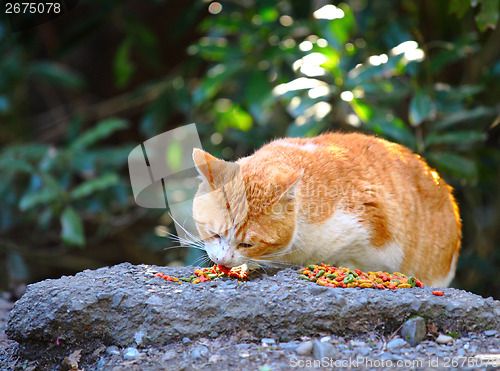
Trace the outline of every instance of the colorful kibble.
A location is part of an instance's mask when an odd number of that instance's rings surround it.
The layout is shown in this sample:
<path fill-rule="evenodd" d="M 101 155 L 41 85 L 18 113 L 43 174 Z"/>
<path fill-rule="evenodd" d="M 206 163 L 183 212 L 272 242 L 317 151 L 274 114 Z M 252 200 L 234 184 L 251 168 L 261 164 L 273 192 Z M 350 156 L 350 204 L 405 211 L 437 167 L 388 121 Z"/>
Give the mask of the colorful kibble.
<path fill-rule="evenodd" d="M 379 271 L 375 272 L 363 272 L 357 269 L 352 269 L 341 267 L 334 267 L 322 263 L 321 265 L 309 265 L 298 270 L 299 278 L 315 282 L 321 286 L 332 287 L 354 288 L 355 287 L 366 288 L 389 289 L 393 290 L 403 288 L 424 287 L 423 283 L 414 277 L 405 275 L 399 272 L 392 273 L 392 275 L 386 272 Z"/>
<path fill-rule="evenodd" d="M 156 277 L 160 277 L 167 281 L 177 282 L 180 284 L 183 282 L 190 282 L 194 284 L 209 281 L 216 278 L 221 277 L 232 277 L 240 279 L 244 279 L 248 278 L 248 272 L 241 267 L 229 268 L 223 266 L 217 265 L 212 266 L 214 267 L 208 268 L 196 269 L 193 276 L 180 278 L 168 276 L 163 273 L 159 272 L 154 275 Z M 309 277 L 305 278 L 309 280 Z"/>

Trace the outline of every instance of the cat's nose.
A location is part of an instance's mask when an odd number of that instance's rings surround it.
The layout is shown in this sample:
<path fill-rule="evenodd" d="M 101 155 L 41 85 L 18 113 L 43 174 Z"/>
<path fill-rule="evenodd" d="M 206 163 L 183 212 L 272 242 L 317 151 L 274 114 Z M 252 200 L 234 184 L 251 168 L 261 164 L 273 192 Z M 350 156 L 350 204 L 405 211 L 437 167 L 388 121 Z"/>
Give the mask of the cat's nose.
<path fill-rule="evenodd" d="M 232 259 L 229 258 L 225 256 L 223 257 L 215 257 L 215 259 L 212 259 L 215 263 L 222 266 L 231 267 L 232 265 Z"/>

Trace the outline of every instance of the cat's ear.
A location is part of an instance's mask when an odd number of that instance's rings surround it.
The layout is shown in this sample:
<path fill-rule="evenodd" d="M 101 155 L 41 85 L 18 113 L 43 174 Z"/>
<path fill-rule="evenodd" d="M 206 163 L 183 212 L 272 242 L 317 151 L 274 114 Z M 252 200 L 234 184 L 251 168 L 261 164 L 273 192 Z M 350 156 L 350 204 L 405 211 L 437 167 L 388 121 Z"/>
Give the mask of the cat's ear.
<path fill-rule="evenodd" d="M 290 174 L 287 174 L 287 178 L 285 180 L 282 185 L 282 193 L 279 197 L 278 201 L 287 200 L 291 200 L 295 198 L 295 192 L 298 185 L 304 173 L 304 169 L 300 169 Z"/>
<path fill-rule="evenodd" d="M 200 149 L 195 148 L 193 151 L 193 158 L 196 168 L 202 179 L 206 180 L 209 185 L 214 189 L 222 186 L 235 177 L 234 176 L 239 168 L 237 164 L 219 159 L 216 157 Z"/>
<path fill-rule="evenodd" d="M 201 177 L 207 181 L 211 185 L 213 185 L 214 178 L 212 162 L 222 161 L 214 156 L 198 148 L 194 148 L 192 156 L 197 170 Z"/>

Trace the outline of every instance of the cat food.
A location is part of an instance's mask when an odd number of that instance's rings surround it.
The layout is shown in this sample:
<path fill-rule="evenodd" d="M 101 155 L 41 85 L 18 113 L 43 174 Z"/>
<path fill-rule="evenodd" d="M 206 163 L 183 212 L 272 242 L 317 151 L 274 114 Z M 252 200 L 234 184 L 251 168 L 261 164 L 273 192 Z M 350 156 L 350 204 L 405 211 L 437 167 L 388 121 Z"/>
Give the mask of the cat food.
<path fill-rule="evenodd" d="M 437 296 L 442 296 L 444 295 L 444 291 L 432 291 L 432 295 L 433 294 Z"/>
<path fill-rule="evenodd" d="M 356 269 L 352 269 L 341 267 L 334 267 L 322 263 L 321 265 L 309 265 L 297 271 L 299 278 L 314 282 L 322 286 L 333 287 L 351 288 L 355 287 L 366 288 L 389 289 L 393 289 L 419 287 L 424 287 L 423 283 L 419 280 L 412 276 L 407 276 L 396 271 L 392 275 L 388 273 L 380 271 L 374 272 L 370 271 L 366 273 Z"/>
<path fill-rule="evenodd" d="M 239 279 L 244 279 L 248 278 L 248 271 L 242 267 L 238 267 L 230 268 L 219 265 L 214 265 L 213 267 L 209 268 L 196 269 L 193 275 L 189 277 L 185 277 L 179 278 L 171 276 L 165 274 L 160 272 L 155 274 L 155 277 L 159 277 L 164 279 L 166 281 L 178 282 L 180 285 L 182 282 L 189 282 L 195 284 L 202 282 L 210 281 L 212 279 L 220 277 L 233 277 Z"/>
<path fill-rule="evenodd" d="M 232 277 L 240 279 L 244 279 L 248 278 L 248 271 L 241 267 L 242 266 L 230 268 L 223 266 L 219 265 L 215 265 L 210 268 L 204 268 L 195 270 L 195 274 L 198 278 L 190 282 L 195 283 L 203 282 L 215 278 L 227 276 L 228 277 Z M 197 282 L 195 281 L 200 280 Z"/>

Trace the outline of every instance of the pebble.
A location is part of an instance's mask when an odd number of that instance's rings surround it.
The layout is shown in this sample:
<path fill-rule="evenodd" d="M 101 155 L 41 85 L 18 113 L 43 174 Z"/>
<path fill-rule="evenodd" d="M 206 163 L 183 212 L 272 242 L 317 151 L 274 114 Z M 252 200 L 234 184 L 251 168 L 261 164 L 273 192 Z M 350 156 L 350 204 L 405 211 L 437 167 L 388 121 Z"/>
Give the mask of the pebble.
<path fill-rule="evenodd" d="M 189 337 L 185 337 L 182 339 L 182 343 L 185 345 L 187 345 L 192 343 L 191 339 L 187 338 Z"/>
<path fill-rule="evenodd" d="M 111 346 L 107 347 L 106 352 L 107 354 L 112 355 L 119 355 L 120 353 L 120 351 L 118 347 L 113 345 L 114 346 Z"/>
<path fill-rule="evenodd" d="M 336 354 L 336 350 L 334 346 L 332 344 L 315 340 L 313 344 L 313 348 L 312 353 L 313 357 L 318 360 L 322 360 L 326 358 L 331 359 L 335 358 Z"/>
<path fill-rule="evenodd" d="M 208 353 L 208 348 L 204 346 L 198 346 L 194 348 L 193 348 L 191 352 L 191 357 L 196 360 L 199 360 L 205 357 Z"/>
<path fill-rule="evenodd" d="M 449 336 L 443 334 L 439 334 L 438 338 L 436 340 L 437 343 L 440 344 L 447 344 L 453 342 L 453 338 Z"/>
<path fill-rule="evenodd" d="M 463 357 L 466 353 L 465 349 L 461 348 L 457 350 L 455 354 L 458 357 Z"/>
<path fill-rule="evenodd" d="M 235 348 L 240 349 L 245 349 L 245 350 L 250 348 L 251 344 L 245 343 L 240 343 L 235 345 Z"/>
<path fill-rule="evenodd" d="M 123 358 L 126 359 L 130 360 L 138 358 L 140 355 L 139 351 L 135 348 L 133 347 L 129 347 L 125 349 L 123 353 Z"/>
<path fill-rule="evenodd" d="M 401 329 L 401 335 L 412 347 L 417 345 L 425 338 L 426 334 L 426 329 L 425 320 L 421 317 L 416 317 L 409 320 L 404 323 Z"/>
<path fill-rule="evenodd" d="M 367 343 L 363 341 L 353 340 L 351 340 L 351 345 L 355 347 L 366 347 L 367 345 Z"/>
<path fill-rule="evenodd" d="M 284 349 L 287 350 L 294 351 L 300 344 L 300 342 L 296 341 L 291 341 L 289 342 L 280 342 L 279 346 Z"/>
<path fill-rule="evenodd" d="M 313 349 L 313 342 L 311 341 L 308 341 L 304 342 L 295 348 L 295 352 L 299 355 L 306 356 L 311 354 Z"/>
<path fill-rule="evenodd" d="M 330 342 L 331 340 L 331 336 L 325 336 L 321 338 L 320 341 L 321 342 Z"/>
<path fill-rule="evenodd" d="M 177 352 L 175 350 L 171 349 L 171 350 L 166 351 L 161 357 L 162 362 L 165 362 L 174 358 L 177 356 Z"/>
<path fill-rule="evenodd" d="M 276 343 L 276 341 L 274 339 L 270 338 L 262 338 L 261 341 L 262 344 L 273 345 L 277 344 Z"/>
<path fill-rule="evenodd" d="M 371 348 L 367 347 L 358 347 L 357 350 L 361 355 L 365 356 L 369 355 L 372 351 Z"/>
<path fill-rule="evenodd" d="M 498 333 L 497 332 L 496 330 L 486 330 L 488 331 L 484 331 L 484 335 L 489 337 L 494 336 Z"/>
<path fill-rule="evenodd" d="M 398 349 L 407 345 L 408 343 L 404 340 L 400 338 L 397 338 L 392 340 L 388 343 L 387 344 L 387 349 Z"/>

